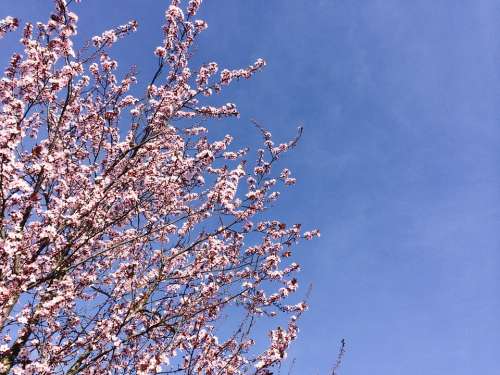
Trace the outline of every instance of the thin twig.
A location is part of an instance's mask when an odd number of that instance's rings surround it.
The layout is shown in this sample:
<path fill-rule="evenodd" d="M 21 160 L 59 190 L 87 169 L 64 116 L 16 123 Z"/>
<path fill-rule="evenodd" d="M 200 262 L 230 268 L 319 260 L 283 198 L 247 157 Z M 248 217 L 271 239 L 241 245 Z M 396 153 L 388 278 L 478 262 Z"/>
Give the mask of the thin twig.
<path fill-rule="evenodd" d="M 336 362 L 332 370 L 332 371 L 331 375 L 338 375 L 337 369 L 338 370 L 342 362 L 343 358 L 345 354 L 345 348 L 346 344 L 345 339 L 342 339 L 341 342 L 340 348 L 337 357 Z"/>

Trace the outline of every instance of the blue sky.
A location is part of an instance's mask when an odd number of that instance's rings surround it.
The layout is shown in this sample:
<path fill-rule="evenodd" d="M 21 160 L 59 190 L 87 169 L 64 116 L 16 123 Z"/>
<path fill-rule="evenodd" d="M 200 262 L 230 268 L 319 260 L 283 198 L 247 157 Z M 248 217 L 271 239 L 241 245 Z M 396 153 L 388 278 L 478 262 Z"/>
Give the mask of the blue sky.
<path fill-rule="evenodd" d="M 302 318 L 301 335 L 289 354 L 296 359 L 294 374 L 327 374 L 335 359 L 340 338 L 347 339 L 347 352 L 339 374 L 404 375 L 494 375 L 500 372 L 500 105 L 500 3 L 492 0 L 222 0 L 206 1 L 202 15 L 210 24 L 198 47 L 196 61 L 217 61 L 228 67 L 244 66 L 261 56 L 268 61 L 268 68 L 252 80 L 231 88 L 227 97 L 239 104 L 242 119 L 224 125 L 240 136 L 253 138 L 249 118 L 255 118 L 284 140 L 294 134 L 297 124 L 305 124 L 305 134 L 298 148 L 285 161 L 299 179 L 297 186 L 286 192 L 276 211 L 290 222 L 299 222 L 322 229 L 321 239 L 302 245 L 296 255 L 303 267 L 301 277 L 303 288 L 313 282 L 310 311 Z M 79 12 L 82 33 L 108 29 L 133 17 L 139 21 L 140 31 L 115 49 L 123 65 L 137 63 L 146 74 L 154 61 L 150 52 L 160 39 L 159 29 L 166 0 L 84 0 Z M 0 1 L 0 16 L 15 15 L 24 20 L 39 19 L 50 6 L 49 0 Z M 2 41 L 2 64 L 13 38 Z"/>

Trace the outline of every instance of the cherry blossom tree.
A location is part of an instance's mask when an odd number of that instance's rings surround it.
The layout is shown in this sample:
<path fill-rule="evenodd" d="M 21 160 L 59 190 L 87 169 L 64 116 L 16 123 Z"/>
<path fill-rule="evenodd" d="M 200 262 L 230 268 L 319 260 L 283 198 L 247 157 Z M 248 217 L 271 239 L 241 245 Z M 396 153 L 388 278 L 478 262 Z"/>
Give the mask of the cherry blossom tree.
<path fill-rule="evenodd" d="M 297 336 L 297 319 L 306 308 L 305 302 L 289 302 L 298 285 L 295 275 L 300 266 L 291 260 L 292 248 L 301 239 L 310 239 L 320 234 L 315 230 L 303 233 L 299 224 L 289 225 L 270 217 L 269 209 L 279 197 L 278 186 L 294 185 L 295 180 L 288 169 L 275 170 L 278 158 L 295 146 L 300 134 L 289 142 L 274 144 L 270 132 L 258 125 L 264 144 L 259 150 L 233 148 L 231 135 L 215 140 L 208 138 L 207 120 L 239 116 L 237 108 L 232 102 L 219 106 L 203 105 L 203 97 L 216 96 L 226 85 L 252 76 L 266 65 L 262 58 L 244 69 L 220 69 L 215 62 L 191 67 L 192 45 L 208 24 L 196 18 L 202 0 L 192 0 L 183 5 L 179 0 L 173 0 L 165 13 L 162 44 L 153 51 L 159 64 L 141 90 L 133 69 L 119 77 L 118 64 L 110 55 L 112 46 L 138 28 L 135 20 L 103 32 L 77 49 L 72 42 L 77 32 L 76 0 L 54 0 L 54 10 L 46 23 L 25 23 L 20 41 L 23 51 L 12 55 L 0 83 L 0 374 L 243 374 L 266 374 L 285 357 L 288 346 Z M 0 37 L 19 27 L 19 21 L 9 16 L 0 21 Z M 263 321 L 272 323 L 268 338 L 256 340 L 254 328 Z"/>

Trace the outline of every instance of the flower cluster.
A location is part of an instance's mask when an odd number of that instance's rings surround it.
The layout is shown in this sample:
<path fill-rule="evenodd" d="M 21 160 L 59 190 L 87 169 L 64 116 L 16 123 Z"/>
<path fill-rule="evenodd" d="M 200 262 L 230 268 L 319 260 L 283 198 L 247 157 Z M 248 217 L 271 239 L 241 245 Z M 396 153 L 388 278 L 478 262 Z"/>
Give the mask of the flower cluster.
<path fill-rule="evenodd" d="M 8 32 L 16 30 L 19 24 L 18 18 L 14 18 L 10 16 L 9 16 L 1 20 L 0 21 L 0 38 L 1 38 Z"/>
<path fill-rule="evenodd" d="M 264 144 L 254 160 L 247 148 L 233 148 L 230 134 L 218 140 L 208 139 L 208 119 L 239 115 L 234 103 L 210 106 L 199 102 L 203 96 L 212 95 L 239 78 L 249 78 L 266 64 L 262 59 L 244 69 L 220 71 L 216 62 L 190 68 L 191 48 L 197 35 L 207 27 L 203 20 L 191 20 L 198 12 L 202 0 L 190 0 L 184 10 L 179 0 L 172 0 L 165 14 L 162 43 L 154 51 L 160 63 L 141 95 L 133 95 L 130 88 L 138 83 L 133 70 L 119 78 L 118 62 L 111 57 L 110 47 L 137 28 L 136 21 L 99 34 L 77 51 L 73 44 L 78 18 L 71 8 L 76 3 L 57 0 L 47 23 L 25 24 L 21 41 L 23 52 L 12 55 L 0 85 L 0 374 L 155 374 L 161 372 L 220 374 L 239 374 L 269 369 L 285 357 L 287 348 L 297 335 L 296 319 L 307 308 L 304 302 L 288 304 L 288 297 L 297 292 L 299 265 L 289 259 L 297 242 L 320 235 L 316 230 L 302 234 L 300 224 L 288 225 L 269 216 L 272 205 L 279 199 L 278 187 L 294 183 L 290 170 L 275 171 L 279 157 L 293 148 L 299 138 L 275 145 L 270 132 L 259 126 Z M 269 347 L 258 353 L 252 328 L 256 320 L 274 316 L 291 317 L 287 329 L 271 329 Z M 0 22 L 0 36 L 17 28 L 17 20 L 9 16 Z M 235 323 L 233 331 L 221 325 L 229 307 Z"/>

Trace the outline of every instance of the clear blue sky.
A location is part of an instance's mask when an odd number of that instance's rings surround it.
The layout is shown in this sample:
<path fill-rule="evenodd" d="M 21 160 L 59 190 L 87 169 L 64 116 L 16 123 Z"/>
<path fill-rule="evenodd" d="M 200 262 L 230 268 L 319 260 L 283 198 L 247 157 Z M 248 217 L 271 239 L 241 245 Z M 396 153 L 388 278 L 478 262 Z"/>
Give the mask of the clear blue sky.
<path fill-rule="evenodd" d="M 500 373 L 500 5 L 499 1 L 486 0 L 207 0 L 202 14 L 210 25 L 196 52 L 198 61 L 219 61 L 223 66 L 238 67 L 263 56 L 270 64 L 262 74 L 231 89 L 227 96 L 240 105 L 242 118 L 228 125 L 236 134 L 250 136 L 249 118 L 256 118 L 281 138 L 293 134 L 298 123 L 305 124 L 305 133 L 299 148 L 285 160 L 299 179 L 297 187 L 287 191 L 277 211 L 290 222 L 299 222 L 322 229 L 322 239 L 301 246 L 298 257 L 303 266 L 302 285 L 314 284 L 310 311 L 303 317 L 300 337 L 289 354 L 297 359 L 294 374 L 327 374 L 334 362 L 340 338 L 347 339 L 347 351 L 340 375 L 496 375 Z M 107 29 L 136 17 L 141 31 L 115 49 L 125 64 L 137 63 L 149 78 L 147 64 L 154 64 L 150 51 L 160 40 L 159 29 L 166 0 L 83 0 L 80 12 L 82 32 Z M 0 16 L 13 15 L 37 20 L 50 5 L 49 0 L 1 0 Z M 2 64 L 14 39 L 2 40 Z"/>

